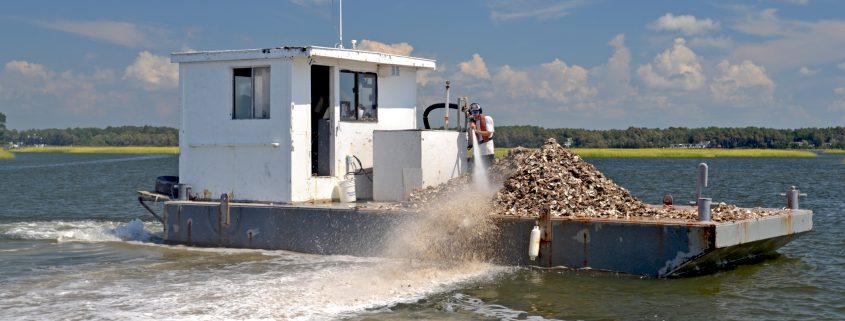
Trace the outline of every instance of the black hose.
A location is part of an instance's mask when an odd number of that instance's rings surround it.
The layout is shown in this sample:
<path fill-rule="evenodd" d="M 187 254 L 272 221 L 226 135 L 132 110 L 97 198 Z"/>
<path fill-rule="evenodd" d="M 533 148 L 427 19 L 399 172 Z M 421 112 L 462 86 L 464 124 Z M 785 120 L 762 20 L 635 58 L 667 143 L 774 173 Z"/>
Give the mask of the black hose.
<path fill-rule="evenodd" d="M 431 111 L 435 109 L 444 108 L 445 104 L 446 103 L 438 103 L 430 105 L 426 108 L 423 114 L 423 118 L 424 128 L 427 129 L 431 129 L 428 120 L 428 115 Z M 459 109 L 458 104 L 450 103 L 448 108 L 457 110 Z"/>
<path fill-rule="evenodd" d="M 353 158 L 357 161 L 358 165 L 358 169 L 353 171 L 347 172 L 346 176 L 347 175 L 352 175 L 354 176 L 359 175 L 363 175 L 368 178 L 369 181 L 372 181 L 372 177 L 365 171 L 360 160 L 357 156 L 352 155 Z"/>

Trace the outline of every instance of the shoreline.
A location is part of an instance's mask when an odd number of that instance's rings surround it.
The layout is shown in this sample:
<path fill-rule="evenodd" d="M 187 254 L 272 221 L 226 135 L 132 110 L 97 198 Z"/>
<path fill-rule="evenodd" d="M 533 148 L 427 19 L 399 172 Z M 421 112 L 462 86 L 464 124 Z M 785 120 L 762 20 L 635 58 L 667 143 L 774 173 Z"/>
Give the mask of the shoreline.
<path fill-rule="evenodd" d="M 729 157 L 817 157 L 817 152 L 805 150 L 763 149 L 682 149 L 660 148 L 572 148 L 571 150 L 576 154 L 582 157 L 601 158 L 706 158 Z M 496 148 L 496 157 L 500 157 L 506 155 L 509 148 Z"/>
<path fill-rule="evenodd" d="M 796 150 L 774 149 L 682 149 L 660 148 L 571 148 L 573 152 L 583 157 L 606 158 L 705 158 L 728 157 L 814 157 L 820 154 L 845 154 L 845 150 Z M 27 147 L 4 151 L 0 149 L 0 159 L 13 159 L 15 153 L 92 153 L 115 154 L 179 154 L 179 147 L 172 146 L 49 146 L 47 147 Z M 495 154 L 497 158 L 504 156 L 510 148 L 496 148 Z"/>
<path fill-rule="evenodd" d="M 99 146 L 95 147 L 89 146 L 49 146 L 47 147 L 27 147 L 10 150 L 11 153 L 71 153 L 88 154 L 92 153 L 111 154 L 179 154 L 179 148 L 174 146 L 166 146 L 162 147 L 158 146 Z"/>

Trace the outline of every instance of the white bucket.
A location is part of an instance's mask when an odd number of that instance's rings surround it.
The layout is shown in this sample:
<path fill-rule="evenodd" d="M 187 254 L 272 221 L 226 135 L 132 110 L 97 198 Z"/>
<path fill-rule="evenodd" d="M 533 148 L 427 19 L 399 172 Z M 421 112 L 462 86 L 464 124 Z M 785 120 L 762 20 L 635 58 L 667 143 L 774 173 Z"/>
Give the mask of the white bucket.
<path fill-rule="evenodd" d="M 355 182 L 353 178 L 349 180 L 343 180 L 338 183 L 339 193 L 339 198 L 340 202 L 348 203 L 349 202 L 355 202 L 357 199 L 355 188 Z"/>

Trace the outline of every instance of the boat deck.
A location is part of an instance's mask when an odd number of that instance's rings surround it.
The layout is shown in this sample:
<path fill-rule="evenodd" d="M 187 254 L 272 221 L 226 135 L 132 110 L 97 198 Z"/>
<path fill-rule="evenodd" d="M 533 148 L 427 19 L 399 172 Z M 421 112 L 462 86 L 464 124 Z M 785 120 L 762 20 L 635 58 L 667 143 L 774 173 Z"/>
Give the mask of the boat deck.
<path fill-rule="evenodd" d="M 701 222 L 662 218 L 580 218 L 543 216 L 539 218 L 498 216 L 494 218 L 499 231 L 494 242 L 499 254 L 495 259 L 498 264 L 548 267 L 585 268 L 659 277 L 672 277 L 705 273 L 733 263 L 769 254 L 812 228 L 812 210 L 791 210 L 779 215 L 731 222 Z M 418 215 L 406 208 L 397 209 L 397 204 L 363 201 L 352 203 L 310 203 L 292 204 L 246 203 L 219 201 L 176 201 L 151 193 L 139 197 L 165 202 L 163 220 L 165 242 L 198 246 L 289 250 L 304 253 L 364 256 L 384 256 L 396 230 L 413 233 L 413 228 L 402 226 Z M 535 261 L 529 260 L 527 253 L 530 231 L 537 224 L 543 231 L 540 255 Z"/>

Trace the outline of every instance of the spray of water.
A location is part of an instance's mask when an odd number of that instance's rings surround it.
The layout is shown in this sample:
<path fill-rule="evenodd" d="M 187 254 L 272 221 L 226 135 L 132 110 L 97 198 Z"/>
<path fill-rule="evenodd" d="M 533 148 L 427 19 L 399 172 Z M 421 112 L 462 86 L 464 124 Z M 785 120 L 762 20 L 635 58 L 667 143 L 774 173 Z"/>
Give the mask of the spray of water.
<path fill-rule="evenodd" d="M 488 262 L 496 253 L 497 247 L 493 245 L 498 236 L 498 229 L 490 214 L 492 210 L 492 198 L 497 190 L 489 182 L 486 171 L 482 163 L 475 133 L 470 131 L 474 153 L 473 183 L 465 189 L 428 202 L 420 212 L 393 231 L 391 246 L 386 256 L 404 258 L 409 261 L 428 262 L 452 266 L 468 262 Z"/>
<path fill-rule="evenodd" d="M 311 289 L 332 289 L 328 291 L 319 291 L 317 302 L 323 302 L 327 305 L 357 305 L 365 306 L 371 302 L 381 300 L 385 297 L 408 298 L 447 290 L 456 283 L 491 276 L 504 271 L 489 262 L 497 255 L 498 247 L 494 245 L 498 239 L 498 228 L 491 218 L 492 201 L 495 190 L 489 186 L 487 175 L 480 161 L 476 140 L 472 139 L 475 153 L 475 171 L 474 182 L 465 189 L 430 202 L 417 213 L 412 214 L 390 232 L 388 250 L 382 255 L 392 259 L 375 262 L 363 269 L 343 269 L 328 277 L 322 272 L 319 279 L 307 282 L 305 287 Z"/>
<path fill-rule="evenodd" d="M 484 164 L 481 159 L 480 150 L 475 130 L 470 130 L 469 136 L 471 137 L 473 153 L 473 179 L 474 187 L 479 190 L 485 190 L 489 189 L 489 182 L 486 173 L 487 168 L 485 168 Z"/>

